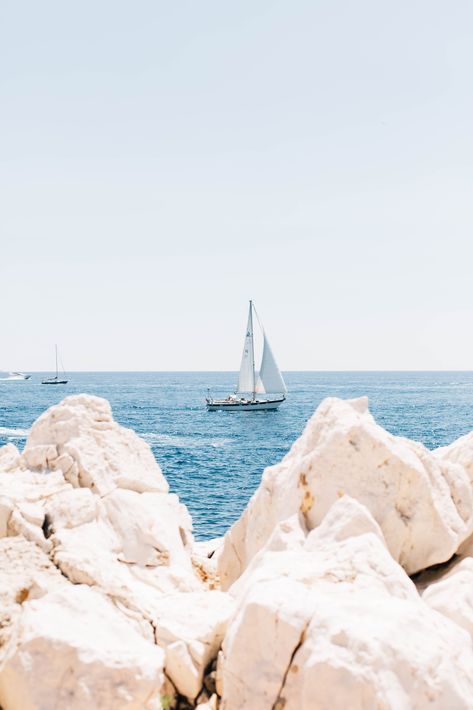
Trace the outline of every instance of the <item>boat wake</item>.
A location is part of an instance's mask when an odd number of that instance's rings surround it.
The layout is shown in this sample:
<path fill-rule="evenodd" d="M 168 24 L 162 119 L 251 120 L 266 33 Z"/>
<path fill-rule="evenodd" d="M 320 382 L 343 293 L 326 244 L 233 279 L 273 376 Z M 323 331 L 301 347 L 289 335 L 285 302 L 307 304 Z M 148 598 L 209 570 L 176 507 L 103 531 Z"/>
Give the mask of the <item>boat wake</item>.
<path fill-rule="evenodd" d="M 5 437 L 11 439 L 21 439 L 25 438 L 29 435 L 30 431 L 29 429 L 16 428 L 0 427 L 0 437 Z"/>
<path fill-rule="evenodd" d="M 205 447 L 220 448 L 224 447 L 233 442 L 231 438 L 208 438 L 185 436 L 176 436 L 149 432 L 141 435 L 149 444 L 159 445 L 163 447 L 182 448 L 201 448 Z"/>

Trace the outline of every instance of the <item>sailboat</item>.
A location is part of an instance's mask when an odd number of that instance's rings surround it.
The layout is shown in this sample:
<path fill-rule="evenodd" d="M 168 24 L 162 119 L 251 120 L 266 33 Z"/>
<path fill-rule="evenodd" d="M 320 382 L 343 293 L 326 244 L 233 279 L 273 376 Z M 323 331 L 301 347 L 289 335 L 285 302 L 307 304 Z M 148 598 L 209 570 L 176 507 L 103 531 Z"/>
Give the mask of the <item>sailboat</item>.
<path fill-rule="evenodd" d="M 59 379 L 58 372 L 58 352 L 57 345 L 55 345 L 56 374 L 55 377 L 50 378 L 42 380 L 42 384 L 48 385 L 52 385 L 67 384 L 68 380 L 65 377 L 65 373 L 63 369 L 64 375 L 64 379 Z"/>
<path fill-rule="evenodd" d="M 287 390 L 286 386 L 271 349 L 268 339 L 259 319 L 253 303 L 250 299 L 248 320 L 239 375 L 238 386 L 236 392 L 225 399 L 220 400 L 212 398 L 209 393 L 206 399 L 206 404 L 209 411 L 221 410 L 234 411 L 251 411 L 276 409 L 285 401 Z M 255 314 L 263 334 L 263 351 L 259 374 L 255 369 L 254 340 L 253 314 Z"/>

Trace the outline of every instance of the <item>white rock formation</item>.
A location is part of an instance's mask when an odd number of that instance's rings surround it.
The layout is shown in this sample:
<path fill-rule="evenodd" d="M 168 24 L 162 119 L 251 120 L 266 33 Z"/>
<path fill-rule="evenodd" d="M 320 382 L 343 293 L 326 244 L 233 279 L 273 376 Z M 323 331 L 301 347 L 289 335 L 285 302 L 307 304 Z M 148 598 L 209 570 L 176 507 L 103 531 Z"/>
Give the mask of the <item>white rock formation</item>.
<path fill-rule="evenodd" d="M 261 484 L 243 515 L 222 540 L 194 543 L 190 515 L 169 488 L 148 446 L 133 433 L 114 422 L 107 401 L 82 395 L 68 398 L 43 414 L 33 426 L 23 454 L 10 444 L 0 449 L 0 705 L 3 710 L 48 710 L 53 707 L 157 710 L 173 706 L 175 691 L 203 710 L 267 710 L 329 708 L 334 710 L 471 708 L 473 687 L 473 434 L 435 452 L 384 431 L 369 415 L 365 399 L 346 402 L 325 399 L 283 462 L 266 470 Z M 451 563 L 415 576 L 422 598 L 407 574 L 447 560 L 457 551 Z"/>
<path fill-rule="evenodd" d="M 135 710 L 161 708 L 160 696 L 164 678 L 163 674 L 164 654 L 157 646 L 144 640 L 108 600 L 86 586 L 68 585 L 62 589 L 48 594 L 39 599 L 24 602 L 22 612 L 17 621 L 15 633 L 10 639 L 0 671 L 0 704 L 7 710 L 35 710 L 50 708 L 67 708 L 71 710 L 82 710 L 87 707 Z"/>
<path fill-rule="evenodd" d="M 15 629 L 15 623 L 21 614 L 22 604 L 27 600 L 39 598 L 50 591 L 55 590 L 68 584 L 66 580 L 52 563 L 44 552 L 33 543 L 20 536 L 0 538 L 0 668 L 4 659 L 7 643 Z"/>
<path fill-rule="evenodd" d="M 168 485 L 148 445 L 131 430 L 122 427 L 114 421 L 109 403 L 104 399 L 88 395 L 67 396 L 60 404 L 52 407 L 39 417 L 31 429 L 23 455 L 25 465 L 31 469 L 60 469 L 71 485 L 87 487 L 100 495 L 108 494 L 117 487 L 137 491 L 168 492 Z"/>
<path fill-rule="evenodd" d="M 433 453 L 441 460 L 459 464 L 464 468 L 468 475 L 470 483 L 473 484 L 473 432 L 459 438 L 448 446 L 437 448 Z"/>
<path fill-rule="evenodd" d="M 429 585 L 422 595 L 423 600 L 431 607 L 444 615 L 466 630 L 473 639 L 473 558 L 468 557 L 458 562 L 441 580 Z"/>
<path fill-rule="evenodd" d="M 369 509 L 381 528 L 391 555 L 411 574 L 426 567 L 449 559 L 462 541 L 470 535 L 473 525 L 473 498 L 471 485 L 463 466 L 436 457 L 422 445 L 390 434 L 376 424 L 368 410 L 366 398 L 348 401 L 330 398 L 323 401 L 301 435 L 280 463 L 265 470 L 261 483 L 242 516 L 225 536 L 224 549 L 218 560 L 218 569 L 224 588 L 234 582 L 269 538 L 277 523 L 300 511 L 309 530 L 315 528 L 338 497 L 348 494 L 358 500 Z"/>
<path fill-rule="evenodd" d="M 21 462 L 19 450 L 11 443 L 10 443 L 0 448 L 0 472 L 8 472 L 19 468 Z"/>
<path fill-rule="evenodd" d="M 157 611 L 155 623 L 157 643 L 166 650 L 166 673 L 173 682 L 180 694 L 194 700 L 201 690 L 204 672 L 210 661 L 215 658 L 222 642 L 230 618 L 234 610 L 233 599 L 228 595 L 218 591 L 206 591 L 167 595 L 157 602 Z"/>
<path fill-rule="evenodd" d="M 286 530 L 278 529 L 231 590 L 239 609 L 228 629 L 219 661 L 223 695 L 221 709 L 230 710 L 243 707 L 247 710 L 323 708 L 361 710 L 368 708 L 470 708 L 473 695 L 473 649 L 469 636 L 460 628 L 430 609 L 421 600 L 414 585 L 388 553 L 378 526 L 367 510 L 345 497 L 333 506 L 321 525 L 301 543 L 301 533 L 297 536 L 295 519 L 286 524 Z"/>
<path fill-rule="evenodd" d="M 95 397 L 69 397 L 43 414 L 33 426 L 23 455 L 10 445 L 0 449 L 0 535 L 18 564 L 0 575 L 0 601 L 3 581 L 10 594 L 2 612 L 0 639 L 8 657 L 0 666 L 0 702 L 5 710 L 39 707 L 47 697 L 49 707 L 64 705 L 67 693 L 71 693 L 71 707 L 85 706 L 96 693 L 104 704 L 94 701 L 94 707 L 160 707 L 156 694 L 162 684 L 163 663 L 179 692 L 194 699 L 201 690 L 205 668 L 218 652 L 233 605 L 232 599 L 220 592 L 208 592 L 209 574 L 195 558 L 191 518 L 175 494 L 171 494 L 147 444 L 113 421 L 108 403 Z M 71 673 L 62 691 L 55 694 L 53 683 L 35 696 L 34 683 L 41 685 L 42 662 L 30 648 L 41 647 L 41 655 L 47 656 L 48 644 L 57 648 L 58 658 L 52 658 L 56 682 L 62 672 L 61 659 L 76 658 L 77 673 Z M 40 605 L 29 606 L 29 601 L 50 590 L 37 570 L 37 582 L 31 583 L 29 565 L 19 574 L 24 557 L 33 550 L 65 590 L 61 597 L 48 596 Z M 120 644 L 112 653 L 114 626 L 123 637 L 124 647 L 128 637 L 137 654 L 126 657 Z M 63 610 L 60 627 L 51 629 L 49 637 L 42 626 L 57 607 Z M 87 656 L 97 656 L 90 684 L 83 679 Z M 101 631 L 100 616 L 106 629 L 96 648 L 86 629 Z M 152 675 L 146 662 L 157 652 L 160 659 Z M 86 631 L 73 645 L 80 614 Z M 174 694 L 174 688 L 166 681 L 164 695 Z M 34 668 L 29 686 L 27 680 L 27 667 Z M 13 682 L 20 687 L 18 696 L 10 690 Z M 124 696 L 113 703 L 114 692 Z M 144 665 L 138 662 L 139 654 L 144 653 Z M 11 541 L 21 541 L 21 549 Z M 123 689 L 118 683 L 123 674 Z"/>

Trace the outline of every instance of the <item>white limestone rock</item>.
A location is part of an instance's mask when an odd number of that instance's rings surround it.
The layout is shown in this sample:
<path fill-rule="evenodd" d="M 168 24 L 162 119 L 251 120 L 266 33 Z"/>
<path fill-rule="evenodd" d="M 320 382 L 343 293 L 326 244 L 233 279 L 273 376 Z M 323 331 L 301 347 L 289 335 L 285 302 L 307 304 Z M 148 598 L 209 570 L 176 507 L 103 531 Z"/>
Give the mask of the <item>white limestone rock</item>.
<path fill-rule="evenodd" d="M 131 430 L 121 426 L 114 421 L 109 403 L 98 397 L 83 394 L 66 397 L 61 403 L 50 408 L 38 418 L 31 429 L 23 455 L 26 467 L 42 470 L 60 469 L 73 486 L 89 487 L 95 493 L 103 496 L 118 487 L 141 492 L 168 492 L 168 485 L 148 445 Z"/>
<path fill-rule="evenodd" d="M 130 563 L 136 563 L 142 566 L 152 566 L 176 564 L 191 570 L 190 556 L 192 539 L 192 523 L 187 510 L 179 501 L 176 495 L 159 493 L 138 493 L 127 490 L 116 490 L 103 499 L 108 518 L 120 542 L 121 551 L 120 560 Z"/>
<path fill-rule="evenodd" d="M 346 497 L 335 504 L 318 529 L 311 531 L 302 545 L 297 533 L 297 518 L 288 523 L 293 532 L 285 535 L 286 549 L 271 538 L 230 591 L 239 606 L 225 637 L 218 665 L 219 687 L 222 694 L 221 710 L 263 710 L 275 708 L 306 710 L 317 707 L 338 710 L 362 710 L 372 708 L 470 708 L 473 695 L 473 646 L 466 632 L 428 607 L 420 598 L 413 583 L 388 553 L 378 526 L 367 510 Z M 282 523 L 274 534 L 277 541 L 283 536 Z"/>
<path fill-rule="evenodd" d="M 468 475 L 470 483 L 473 484 L 473 432 L 471 432 L 466 435 L 459 438 L 449 445 L 435 449 L 433 453 L 441 460 L 450 462 L 461 465 L 466 471 Z"/>
<path fill-rule="evenodd" d="M 45 474 L 26 470 L 22 470 L 11 473 L 0 473 L 0 497 L 8 499 L 17 507 L 21 504 L 32 503 L 36 503 L 42 505 L 45 500 L 50 498 L 54 495 L 64 492 L 71 489 L 70 484 L 66 482 L 60 471 Z"/>
<path fill-rule="evenodd" d="M 21 605 L 28 600 L 39 598 L 50 591 L 60 588 L 68 584 L 66 580 L 43 552 L 33 543 L 28 541 L 23 537 L 17 536 L 0 539 L 0 666 L 3 660 L 7 643 L 14 632 L 15 623 L 21 613 Z"/>
<path fill-rule="evenodd" d="M 176 563 L 150 567 L 127 561 L 123 553 L 122 538 L 116 531 L 108 517 L 98 519 L 72 528 L 62 528 L 54 532 L 51 539 L 53 545 L 52 558 L 61 571 L 71 582 L 100 588 L 126 614 L 137 614 L 149 622 L 153 622 L 157 603 L 161 595 L 177 592 L 197 591 L 202 589 L 202 584 L 191 568 L 189 561 L 184 565 Z M 147 550 L 150 541 L 143 538 L 143 551 Z"/>
<path fill-rule="evenodd" d="M 20 536 L 0 539 L 0 605 L 5 606 L 15 603 L 21 604 L 28 599 L 38 598 L 50 591 L 68 584 L 68 582 L 46 555 L 33 543 Z"/>
<path fill-rule="evenodd" d="M 0 472 L 11 472 L 19 468 L 21 464 L 21 457 L 19 452 L 16 446 L 10 443 L 0 447 Z"/>
<path fill-rule="evenodd" d="M 449 618 L 468 632 L 473 640 L 473 560 L 470 556 L 460 561 L 440 580 L 429 585 L 425 590 L 422 596 L 423 600 L 432 608 Z"/>
<path fill-rule="evenodd" d="M 71 710 L 82 710 L 87 707 L 138 710 L 144 709 L 157 710 L 161 707 L 160 693 L 163 682 L 164 653 L 161 649 L 143 639 L 126 619 L 103 597 L 86 586 L 68 586 L 63 589 L 50 593 L 41 598 L 23 603 L 21 616 L 16 620 L 16 634 L 11 637 L 6 650 L 6 657 L 0 669 L 0 703 L 5 710 L 34 710 L 50 708 L 67 708 Z"/>
<path fill-rule="evenodd" d="M 366 398 L 350 401 L 328 398 L 322 402 L 300 437 L 280 463 L 265 470 L 261 483 L 241 517 L 225 536 L 224 550 L 219 558 L 217 569 L 225 589 L 234 582 L 269 538 L 277 523 L 299 512 L 303 514 L 308 530 L 315 528 L 335 501 L 346 494 L 358 500 L 369 509 L 380 527 L 391 555 L 411 574 L 426 567 L 449 559 L 463 540 L 471 534 L 473 523 L 473 494 L 468 477 L 463 467 L 435 456 L 422 445 L 390 434 L 376 424 L 368 410 Z"/>
<path fill-rule="evenodd" d="M 166 650 L 165 670 L 178 692 L 193 701 L 202 689 L 204 671 L 210 662 L 216 655 L 223 639 L 228 622 L 234 610 L 234 603 L 230 595 L 217 591 L 201 591 L 201 592 L 173 594 L 162 597 L 156 604 L 155 626 L 156 642 Z"/>
<path fill-rule="evenodd" d="M 196 710 L 218 710 L 218 699 L 217 694 L 213 693 L 210 697 L 208 701 L 200 703 L 196 706 Z"/>
<path fill-rule="evenodd" d="M 57 494 L 46 499 L 43 506 L 44 514 L 48 514 L 48 524 L 51 528 L 50 532 L 57 531 L 63 528 L 74 528 L 106 517 L 106 511 L 103 503 L 101 499 L 86 488 L 77 489 L 71 487 Z"/>
<path fill-rule="evenodd" d="M 50 552 L 51 544 L 44 535 L 43 527 L 45 516 L 45 502 L 51 500 L 54 496 L 65 492 L 71 488 L 70 484 L 66 483 L 61 472 L 45 474 L 23 470 L 16 470 L 8 473 L 0 473 L 0 537 L 7 536 L 22 535 L 29 540 L 35 543 L 46 552 Z"/>

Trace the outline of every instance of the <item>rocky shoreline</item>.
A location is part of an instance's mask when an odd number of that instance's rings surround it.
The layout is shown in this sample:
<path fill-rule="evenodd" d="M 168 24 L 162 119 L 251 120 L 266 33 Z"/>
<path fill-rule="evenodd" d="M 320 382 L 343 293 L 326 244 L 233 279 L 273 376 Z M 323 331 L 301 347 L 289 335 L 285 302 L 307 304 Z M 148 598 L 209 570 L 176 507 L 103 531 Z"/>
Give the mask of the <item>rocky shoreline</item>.
<path fill-rule="evenodd" d="M 22 454 L 11 443 L 0 449 L 0 705 L 3 710 L 199 708 L 203 710 L 273 710 L 387 708 L 472 708 L 473 699 L 473 433 L 435 451 L 384 431 L 370 416 L 367 400 L 324 400 L 284 459 L 267 470 L 242 516 L 221 539 L 201 543 L 193 541 L 191 516 L 169 487 L 148 445 L 131 431 L 115 423 L 108 401 L 87 395 L 70 396 L 37 418 Z"/>

